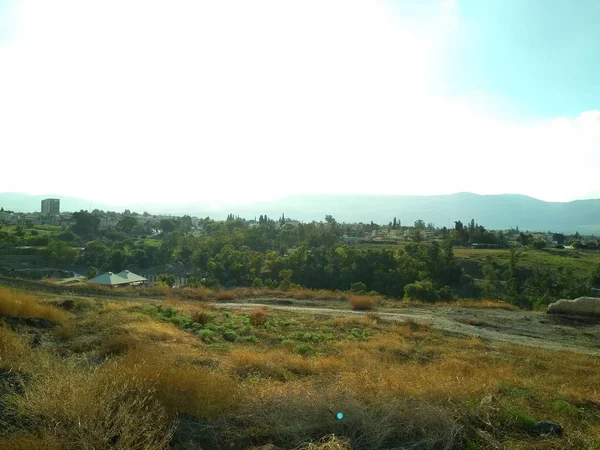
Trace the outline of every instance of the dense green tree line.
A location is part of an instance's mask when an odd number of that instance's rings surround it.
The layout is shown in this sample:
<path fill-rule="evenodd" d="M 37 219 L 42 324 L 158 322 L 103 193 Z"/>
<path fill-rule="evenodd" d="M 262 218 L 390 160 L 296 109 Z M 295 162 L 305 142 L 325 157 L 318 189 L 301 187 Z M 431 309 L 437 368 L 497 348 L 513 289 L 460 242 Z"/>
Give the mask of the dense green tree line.
<path fill-rule="evenodd" d="M 156 220 L 140 220 L 139 215 L 122 215 L 114 227 L 100 229 L 100 214 L 83 212 L 74 214 L 74 225 L 50 235 L 20 229 L 11 234 L 0 231 L 5 243 L 43 247 L 42 254 L 51 263 L 84 267 L 90 273 L 129 268 L 192 275 L 196 282 L 208 285 L 290 287 L 295 285 L 318 289 L 327 289 L 371 291 L 393 297 L 408 297 L 424 301 L 450 300 L 453 296 L 502 299 L 524 306 L 540 305 L 562 297 L 571 298 L 589 293 L 592 286 L 600 286 L 600 268 L 590 277 L 562 267 L 525 270 L 519 263 L 519 253 L 513 250 L 507 264 L 491 257 L 481 266 L 482 278 L 476 282 L 461 269 L 454 255 L 453 246 L 474 243 L 506 246 L 506 236 L 501 232 L 491 232 L 472 221 L 467 226 L 457 221 L 453 230 L 436 229 L 419 220 L 410 230 L 408 243 L 402 246 L 386 247 L 344 245 L 342 236 L 369 232 L 379 227 L 374 224 L 341 224 L 328 215 L 323 223 L 293 224 L 282 215 L 277 221 L 262 215 L 255 221 L 248 221 L 231 214 L 223 221 L 202 218 L 196 228 L 189 216 Z M 436 238 L 425 240 L 425 233 L 435 230 Z M 400 229 L 400 222 L 396 219 L 391 226 Z M 529 235 L 520 233 L 519 238 L 529 240 Z M 73 247 L 85 248 L 80 254 Z"/>

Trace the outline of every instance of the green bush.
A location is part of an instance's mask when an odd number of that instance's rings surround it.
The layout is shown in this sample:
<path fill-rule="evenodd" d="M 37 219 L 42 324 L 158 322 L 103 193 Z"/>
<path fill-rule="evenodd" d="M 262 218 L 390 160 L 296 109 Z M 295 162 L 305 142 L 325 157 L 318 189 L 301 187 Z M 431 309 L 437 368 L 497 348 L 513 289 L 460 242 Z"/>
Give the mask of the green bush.
<path fill-rule="evenodd" d="M 297 346 L 296 346 L 294 350 L 294 354 L 295 353 L 306 356 L 307 355 L 314 354 L 314 349 L 311 345 L 307 344 L 301 344 Z"/>
<path fill-rule="evenodd" d="M 440 300 L 440 297 L 434 286 L 432 282 L 428 281 L 416 281 L 415 283 L 409 284 L 405 286 L 405 297 L 409 299 L 414 300 L 426 302 L 435 302 Z"/>
<path fill-rule="evenodd" d="M 238 337 L 237 333 L 235 331 L 231 330 L 227 330 L 223 333 L 223 337 L 226 341 L 233 342 L 237 341 Z"/>
<path fill-rule="evenodd" d="M 213 343 L 218 341 L 218 339 L 217 335 L 214 331 L 207 329 L 202 329 L 197 332 L 198 337 L 204 342 L 207 343 Z"/>
<path fill-rule="evenodd" d="M 438 290 L 438 293 L 440 300 L 445 301 L 452 301 L 454 300 L 454 296 L 452 290 L 449 286 L 446 286 Z"/>
<path fill-rule="evenodd" d="M 361 282 L 355 282 L 357 283 L 352 283 L 350 286 L 350 291 L 356 293 L 362 293 L 366 292 L 367 287 L 365 283 Z"/>

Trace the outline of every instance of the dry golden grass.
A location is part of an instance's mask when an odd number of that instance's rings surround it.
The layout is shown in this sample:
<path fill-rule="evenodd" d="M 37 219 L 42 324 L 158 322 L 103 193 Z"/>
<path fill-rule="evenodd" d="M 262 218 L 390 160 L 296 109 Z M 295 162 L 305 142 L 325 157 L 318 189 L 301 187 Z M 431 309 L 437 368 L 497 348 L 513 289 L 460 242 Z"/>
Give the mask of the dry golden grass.
<path fill-rule="evenodd" d="M 381 299 L 380 297 L 369 296 L 365 295 L 350 295 L 349 300 L 350 307 L 354 310 L 369 310 L 375 307 Z"/>
<path fill-rule="evenodd" d="M 219 291 L 216 295 L 216 300 L 221 301 L 228 301 L 235 300 L 237 297 L 235 293 L 236 292 L 226 291 Z"/>
<path fill-rule="evenodd" d="M 177 360 L 168 352 L 156 348 L 141 346 L 115 361 L 105 369 L 112 376 L 138 380 L 145 380 L 146 384 L 156 386 L 155 396 L 171 415 L 186 414 L 205 419 L 218 417 L 224 414 L 228 414 L 235 410 L 239 395 L 238 387 L 234 380 L 223 374 L 200 367 L 193 366 Z"/>
<path fill-rule="evenodd" d="M 40 304 L 34 295 L 24 292 L 18 291 L 3 287 L 0 287 L 0 316 L 28 319 L 44 319 L 54 323 L 60 324 L 66 321 L 68 317 L 67 313 L 59 309 L 52 306 Z"/>
<path fill-rule="evenodd" d="M 376 324 L 377 320 L 367 315 L 354 315 L 350 316 L 338 316 L 331 319 L 331 322 L 334 327 L 342 329 L 348 329 L 358 327 L 372 327 Z"/>
<path fill-rule="evenodd" d="M 459 300 L 448 305 L 473 308 L 490 308 L 494 309 L 515 310 L 520 309 L 514 305 L 502 301 L 484 300 Z"/>
<path fill-rule="evenodd" d="M 366 317 L 370 320 L 377 323 L 381 321 L 381 317 L 379 313 L 371 311 L 366 313 Z"/>
<path fill-rule="evenodd" d="M 23 435 L 11 436 L 4 439 L 0 439 L 0 445 L 3 450 L 62 450 L 66 446 L 60 443 L 55 437 L 47 436 L 49 437 L 39 437 L 26 434 L 21 434 Z"/>
<path fill-rule="evenodd" d="M 0 324 L 0 368 L 17 368 L 22 358 L 28 351 L 28 346 L 22 337 Z"/>
<path fill-rule="evenodd" d="M 23 396 L 17 395 L 8 396 L 7 401 L 8 408 L 14 411 L 21 421 L 31 429 L 53 437 L 62 442 L 68 443 L 67 448 L 104 449 L 112 448 L 153 449 L 165 449 L 171 435 L 172 423 L 166 410 L 155 397 L 156 388 L 140 379 L 133 379 L 120 371 L 101 368 L 90 373 L 78 370 L 71 366 L 56 366 L 54 372 L 36 376 Z"/>
<path fill-rule="evenodd" d="M 250 375 L 258 375 L 265 378 L 283 381 L 289 380 L 295 377 L 295 375 L 311 375 L 331 373 L 338 371 L 343 365 L 341 361 L 336 357 L 307 358 L 296 354 L 292 354 L 287 350 L 278 349 L 265 351 L 247 348 L 235 348 L 230 354 L 229 360 L 233 371 L 238 375 L 244 377 Z"/>
<path fill-rule="evenodd" d="M 260 326 L 264 325 L 267 321 L 269 317 L 267 313 L 267 309 L 263 307 L 264 308 L 257 308 L 249 313 L 249 321 L 252 326 Z"/>
<path fill-rule="evenodd" d="M 560 352 L 515 345 L 492 345 L 476 337 L 464 338 L 444 335 L 423 322 L 386 323 L 373 313 L 331 318 L 315 318 L 274 311 L 268 311 L 273 327 L 261 327 L 262 319 L 254 322 L 254 341 L 205 346 L 194 334 L 139 313 L 139 307 L 147 303 L 118 301 L 70 316 L 65 326 L 73 325 L 76 337 L 71 341 L 45 342 L 43 347 L 31 349 L 24 338 L 0 325 L 0 367 L 24 372 L 30 378 L 24 395 L 10 395 L 8 408 L 17 415 L 23 433 L 0 441 L 0 448 L 27 448 L 22 441 L 43 449 L 46 441 L 64 448 L 166 448 L 175 417 L 192 417 L 203 430 L 197 448 L 233 447 L 240 448 L 271 442 L 282 448 L 349 448 L 362 449 L 399 447 L 408 448 L 465 448 L 469 438 L 479 442 L 472 448 L 600 448 L 600 359 L 583 354 Z M 565 438 L 558 440 L 535 440 L 528 436 L 521 422 L 527 417 L 558 422 L 565 428 Z M 207 312 L 207 305 L 172 297 L 172 306 L 191 316 Z M 81 357 L 57 358 L 60 348 L 72 348 L 80 339 L 90 343 Z M 333 340 L 306 341 L 298 331 L 300 326 L 317 335 L 332 334 Z M 310 341 L 311 357 L 294 354 L 291 349 Z M 354 328 L 369 329 L 368 337 L 350 338 Z M 96 367 L 99 350 L 111 356 Z M 331 411 L 343 411 L 346 419 L 337 422 Z M 491 445 L 481 444 L 482 429 Z"/>
<path fill-rule="evenodd" d="M 352 448 L 350 443 L 348 439 L 338 437 L 334 435 L 324 436 L 319 442 L 314 443 L 302 444 L 296 448 L 299 450 L 351 450 Z"/>
<path fill-rule="evenodd" d="M 141 341 L 137 336 L 128 333 L 123 334 L 112 335 L 105 339 L 99 350 L 100 354 L 104 356 L 111 356 L 124 354 L 134 349 L 140 345 Z"/>

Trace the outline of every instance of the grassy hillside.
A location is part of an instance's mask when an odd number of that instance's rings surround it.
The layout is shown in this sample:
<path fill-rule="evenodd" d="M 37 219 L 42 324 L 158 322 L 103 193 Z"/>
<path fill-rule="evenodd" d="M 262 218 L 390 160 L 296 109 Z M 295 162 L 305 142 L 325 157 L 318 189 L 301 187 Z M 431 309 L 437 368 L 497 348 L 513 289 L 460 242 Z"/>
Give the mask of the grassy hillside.
<path fill-rule="evenodd" d="M 0 288 L 0 449 L 46 448 L 51 449 L 131 449 L 250 448 L 271 443 L 281 448 L 339 449 L 416 448 L 520 448 L 524 449 L 597 448 L 600 444 L 600 399 L 598 391 L 600 364 L 597 358 L 576 353 L 550 351 L 514 345 L 492 345 L 480 339 L 450 336 L 413 321 L 393 324 L 382 322 L 376 312 L 354 317 L 320 317 L 265 310 L 223 310 L 205 302 L 164 299 L 160 303 L 148 300 L 64 297 Z M 539 437 L 534 424 L 539 420 L 555 420 L 566 429 L 563 438 Z"/>
<path fill-rule="evenodd" d="M 600 252 L 596 251 L 588 251 L 568 249 L 547 249 L 541 250 L 527 249 L 519 252 L 520 255 L 518 265 L 523 268 L 531 270 L 535 267 L 568 267 L 576 271 L 590 276 L 593 271 L 600 263 Z M 503 266 L 507 266 L 510 258 L 510 251 L 507 249 L 472 249 L 456 248 L 454 251 L 456 257 L 469 274 L 477 277 L 481 276 L 481 266 L 486 260 L 486 258 L 491 257 L 493 261 Z"/>

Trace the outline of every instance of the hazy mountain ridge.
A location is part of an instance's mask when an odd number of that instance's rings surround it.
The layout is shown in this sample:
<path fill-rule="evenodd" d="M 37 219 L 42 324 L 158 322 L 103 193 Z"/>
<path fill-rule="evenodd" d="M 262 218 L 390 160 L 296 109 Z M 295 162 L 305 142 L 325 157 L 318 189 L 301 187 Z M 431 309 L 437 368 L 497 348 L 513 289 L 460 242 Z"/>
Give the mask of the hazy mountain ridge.
<path fill-rule="evenodd" d="M 323 220 L 326 214 L 330 214 L 341 222 L 373 222 L 385 224 L 397 217 L 405 226 L 419 219 L 441 226 L 453 227 L 454 220 L 469 221 L 473 218 L 488 229 L 506 229 L 518 226 L 521 230 L 552 231 L 571 233 L 577 231 L 581 233 L 600 234 L 600 199 L 580 200 L 564 203 L 543 201 L 519 194 L 483 195 L 466 193 L 432 196 L 341 195 L 298 195 L 272 201 L 225 207 L 212 207 L 205 203 L 194 203 L 185 205 L 169 204 L 137 204 L 114 206 L 70 197 L 11 193 L 0 193 L 0 204 L 4 209 L 25 212 L 39 211 L 42 198 L 54 197 L 61 199 L 61 211 L 73 211 L 83 209 L 102 209 L 122 212 L 126 209 L 138 212 L 177 214 L 189 214 L 201 217 L 208 216 L 223 220 L 229 212 L 247 218 L 253 218 L 265 213 L 272 218 L 280 217 L 283 212 L 288 217 L 304 221 Z"/>

